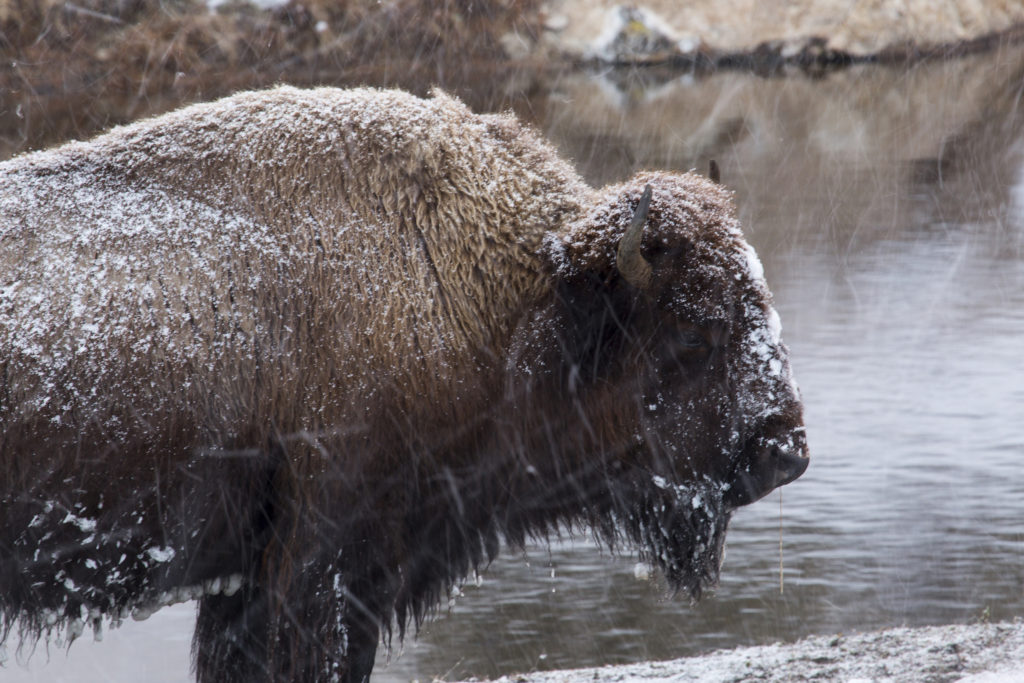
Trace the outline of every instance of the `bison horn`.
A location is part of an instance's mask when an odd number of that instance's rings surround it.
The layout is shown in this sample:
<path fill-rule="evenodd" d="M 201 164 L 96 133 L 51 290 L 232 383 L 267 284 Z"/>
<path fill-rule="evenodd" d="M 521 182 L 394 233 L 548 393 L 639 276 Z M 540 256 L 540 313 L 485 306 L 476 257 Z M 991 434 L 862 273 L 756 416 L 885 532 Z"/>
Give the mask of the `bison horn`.
<path fill-rule="evenodd" d="M 652 273 L 652 267 L 644 258 L 640 251 L 641 240 L 649 209 L 652 193 L 651 185 L 647 184 L 630 224 L 621 240 L 617 251 L 616 264 L 622 277 L 633 286 L 641 290 L 647 289 L 650 284 Z"/>

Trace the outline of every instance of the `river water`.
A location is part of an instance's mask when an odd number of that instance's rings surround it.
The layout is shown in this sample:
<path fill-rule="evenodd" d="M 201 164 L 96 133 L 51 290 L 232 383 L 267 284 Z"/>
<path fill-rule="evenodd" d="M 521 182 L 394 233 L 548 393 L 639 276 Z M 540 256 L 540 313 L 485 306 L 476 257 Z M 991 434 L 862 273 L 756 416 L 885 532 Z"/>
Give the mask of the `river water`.
<path fill-rule="evenodd" d="M 711 157 L 721 164 L 723 183 L 734 189 L 744 229 L 763 260 L 803 394 L 813 463 L 801 480 L 734 515 L 719 590 L 696 606 L 668 595 L 659 579 L 638 578 L 633 556 L 611 557 L 586 538 L 565 539 L 504 554 L 418 634 L 378 659 L 377 682 L 466 677 L 679 657 L 733 646 L 793 640 L 805 635 L 1024 616 L 1024 57 L 1020 48 L 948 62 L 923 63 L 911 68 L 859 67 L 821 76 L 796 73 L 768 78 L 734 71 L 704 75 L 652 71 L 561 74 L 525 90 L 512 82 L 491 102 L 471 101 L 476 110 L 511 108 L 542 130 L 594 184 L 614 182 L 642 168 L 705 169 Z M 4 670 L 4 680 L 186 680 L 191 606 L 165 610 L 143 624 L 128 624 L 94 644 L 87 634 L 66 653 L 54 648 Z"/>

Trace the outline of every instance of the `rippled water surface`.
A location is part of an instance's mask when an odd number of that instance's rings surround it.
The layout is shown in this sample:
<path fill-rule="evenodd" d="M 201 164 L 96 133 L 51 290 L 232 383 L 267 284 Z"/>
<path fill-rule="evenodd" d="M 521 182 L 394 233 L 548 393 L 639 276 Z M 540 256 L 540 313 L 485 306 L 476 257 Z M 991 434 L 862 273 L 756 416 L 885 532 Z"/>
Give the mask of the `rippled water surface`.
<path fill-rule="evenodd" d="M 435 621 L 378 662 L 376 681 L 478 676 L 683 656 L 725 647 L 798 638 L 803 635 L 1024 616 L 1024 99 L 1024 61 L 1019 50 L 898 70 L 874 66 L 817 77 L 766 78 L 733 72 L 701 77 L 676 73 L 572 74 L 520 96 L 513 85 L 501 103 L 534 122 L 596 184 L 617 181 L 642 168 L 702 169 L 715 157 L 735 195 L 746 232 L 763 259 L 804 396 L 813 463 L 803 478 L 733 517 L 722 581 L 715 595 L 695 606 L 665 594 L 662 583 L 636 578 L 633 557 L 611 558 L 584 537 L 504 554 Z M 171 652 L 162 680 L 187 679 L 187 605 L 110 634 L 102 645 L 81 640 L 67 661 L 62 649 L 32 660 L 35 677 L 60 670 L 112 672 L 111 659 L 148 661 Z"/>

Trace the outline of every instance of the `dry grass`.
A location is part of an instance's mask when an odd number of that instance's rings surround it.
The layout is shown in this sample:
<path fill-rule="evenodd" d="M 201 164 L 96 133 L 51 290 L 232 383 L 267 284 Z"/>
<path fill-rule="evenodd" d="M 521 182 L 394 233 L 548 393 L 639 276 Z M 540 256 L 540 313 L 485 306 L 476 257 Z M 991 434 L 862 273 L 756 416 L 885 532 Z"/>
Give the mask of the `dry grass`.
<path fill-rule="evenodd" d="M 545 0 L 294 0 L 274 10 L 261 10 L 242 0 L 227 0 L 213 12 L 204 0 L 0 0 L 0 159 L 72 138 L 85 138 L 111 126 L 199 100 L 209 100 L 242 89 L 265 87 L 275 83 L 394 86 L 422 94 L 436 84 L 457 94 L 477 111 L 506 108 L 511 100 L 540 91 L 549 72 L 573 64 L 562 53 L 537 51 L 533 62 L 509 60 L 502 47 L 502 38 L 517 33 L 525 44 L 536 44 L 545 14 Z M 875 61 L 895 63 L 963 55 L 1024 42 L 1024 25 L 1000 34 L 988 34 L 934 51 L 922 52 L 913 43 L 872 56 Z M 682 65 L 688 69 L 703 67 L 751 69 L 774 74 L 783 65 L 776 51 L 757 49 Z M 813 73 L 848 63 L 811 50 L 802 66 Z"/>
<path fill-rule="evenodd" d="M 293 1 L 275 10 L 260 10 L 244 2 L 228 2 L 212 11 L 200 0 L 0 0 L 0 158 L 71 137 L 83 137 L 115 124 L 192 101 L 212 98 L 240 89 L 266 86 L 276 82 L 401 85 L 421 92 L 434 83 L 453 83 L 476 65 L 506 63 L 499 38 L 512 30 L 535 36 L 537 28 L 531 22 L 538 0 L 313 0 Z"/>

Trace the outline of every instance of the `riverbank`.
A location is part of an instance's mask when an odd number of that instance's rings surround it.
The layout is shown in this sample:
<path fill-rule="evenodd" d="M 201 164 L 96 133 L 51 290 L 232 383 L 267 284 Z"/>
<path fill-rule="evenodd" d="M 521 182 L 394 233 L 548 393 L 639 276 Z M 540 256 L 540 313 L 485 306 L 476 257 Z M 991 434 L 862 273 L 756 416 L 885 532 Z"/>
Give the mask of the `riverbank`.
<path fill-rule="evenodd" d="M 509 102 L 513 94 L 544 88 L 549 76 L 586 66 L 604 70 L 613 65 L 667 70 L 675 76 L 729 69 L 776 76 L 793 69 L 817 74 L 862 62 L 904 64 L 991 50 L 1024 42 L 1024 5 L 998 0 L 943 0 L 942 10 L 914 0 L 885 0 L 843 11 L 835 0 L 801 0 L 783 8 L 736 0 L 679 4 L 658 0 L 632 4 L 611 0 L 462 0 L 437 4 L 413 0 L 352 0 L 342 3 L 325 0 L 143 0 L 128 3 L 117 0 L 0 0 L 0 158 L 74 138 L 86 138 L 111 126 L 238 91 L 285 82 L 301 86 L 324 84 L 399 87 L 424 95 L 435 84 L 458 95 L 477 110 L 483 102 Z"/>
<path fill-rule="evenodd" d="M 813 67 L 841 65 L 863 61 L 899 61 L 985 50 L 1004 38 L 1019 40 L 1019 29 L 1024 27 L 1024 6 L 1005 0 L 878 0 L 868 3 L 851 3 L 844 0 L 794 0 L 784 3 L 766 3 L 755 0 L 698 0 L 682 4 L 671 0 L 642 0 L 633 4 L 617 0 L 551 0 L 547 4 L 541 45 L 558 54 L 616 64 L 638 64 L 684 62 L 741 65 L 760 69 L 790 63 Z"/>
<path fill-rule="evenodd" d="M 996 624 L 954 625 L 918 628 L 895 628 L 869 633 L 809 637 L 792 644 L 777 644 L 717 651 L 706 655 L 671 661 L 504 676 L 494 683 L 614 683 L 645 681 L 708 683 L 759 681 L 763 682 L 824 681 L 908 683 L 1019 683 L 1024 680 L 1024 620 Z"/>

